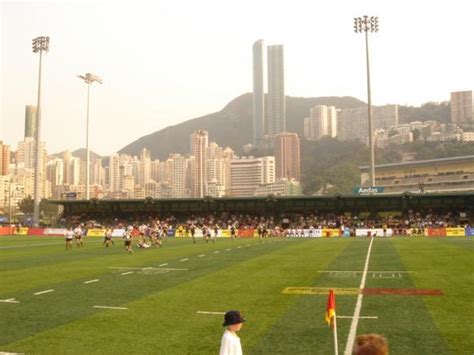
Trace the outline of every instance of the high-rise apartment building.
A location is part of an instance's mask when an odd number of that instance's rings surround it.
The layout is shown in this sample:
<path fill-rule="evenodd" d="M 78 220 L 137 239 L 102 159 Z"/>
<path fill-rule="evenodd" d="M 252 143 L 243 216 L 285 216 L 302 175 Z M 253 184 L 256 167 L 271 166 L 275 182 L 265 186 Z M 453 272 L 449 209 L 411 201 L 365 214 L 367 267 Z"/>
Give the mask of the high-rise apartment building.
<path fill-rule="evenodd" d="M 230 161 L 230 191 L 229 195 L 235 197 L 251 197 L 255 195 L 256 188 L 260 185 L 275 183 L 275 157 L 269 156 L 258 158 L 250 157 L 237 158 Z"/>
<path fill-rule="evenodd" d="M 285 96 L 284 73 L 284 56 L 283 45 L 273 45 L 268 47 L 268 94 L 266 110 L 267 115 L 265 121 L 265 133 L 271 137 L 279 133 L 286 132 L 286 113 Z"/>
<path fill-rule="evenodd" d="M 337 116 L 337 136 L 342 140 L 353 140 L 358 139 L 364 142 L 368 142 L 368 111 L 367 107 L 359 107 L 361 108 L 345 109 L 338 111 Z M 383 106 L 374 106 L 372 109 L 372 114 L 374 126 L 374 130 L 379 129 L 387 130 L 396 125 L 398 125 L 399 120 L 398 111 L 398 105 L 385 105 Z"/>
<path fill-rule="evenodd" d="M 29 105 L 28 104 L 25 108 L 25 127 L 24 138 L 30 137 L 35 139 L 36 137 L 36 133 L 37 111 L 37 106 Z"/>
<path fill-rule="evenodd" d="M 257 40 L 253 46 L 253 145 L 256 147 L 261 147 L 262 145 L 265 132 L 265 105 L 264 82 L 264 40 Z"/>
<path fill-rule="evenodd" d="M 310 117 L 304 118 L 304 137 L 310 140 L 316 140 L 320 139 L 325 136 L 336 137 L 337 133 L 337 115 L 335 107 L 333 106 L 318 105 L 310 109 Z"/>
<path fill-rule="evenodd" d="M 206 168 L 208 140 L 208 132 L 204 130 L 199 130 L 191 134 L 190 138 L 191 144 L 191 155 L 194 156 L 194 160 L 192 169 L 192 179 L 193 183 L 192 196 L 195 197 L 200 198 L 204 197 L 207 193 L 207 173 Z"/>
<path fill-rule="evenodd" d="M 300 182 L 300 141 L 296 133 L 282 133 L 274 136 L 274 149 L 275 159 L 276 179 L 294 179 Z"/>
<path fill-rule="evenodd" d="M 474 97 L 471 91 L 463 91 L 459 92 L 451 92 L 451 122 L 456 123 L 462 125 L 474 125 Z"/>
<path fill-rule="evenodd" d="M 9 174 L 10 154 L 10 149 L 9 145 L 3 144 L 3 141 L 0 141 L 0 175 L 7 175 Z"/>
<path fill-rule="evenodd" d="M 169 162 L 170 178 L 169 180 L 171 188 L 171 196 L 174 198 L 183 198 L 188 196 L 186 189 L 186 177 L 187 163 L 187 159 L 179 154 L 170 154 L 169 159 L 166 161 Z"/>

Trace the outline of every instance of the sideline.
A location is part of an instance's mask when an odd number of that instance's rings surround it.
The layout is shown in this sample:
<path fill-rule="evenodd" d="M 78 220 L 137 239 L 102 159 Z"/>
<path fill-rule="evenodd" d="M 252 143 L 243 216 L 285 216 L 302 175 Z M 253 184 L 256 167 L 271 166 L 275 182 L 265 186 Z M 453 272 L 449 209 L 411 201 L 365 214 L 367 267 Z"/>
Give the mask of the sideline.
<path fill-rule="evenodd" d="M 361 307 L 362 305 L 363 293 L 360 293 L 357 298 L 356 306 L 354 312 L 353 318 L 351 324 L 349 334 L 344 353 L 344 355 L 352 355 L 352 349 L 355 338 L 358 325 L 358 321 L 360 316 Z M 363 290 L 365 287 L 366 279 L 368 268 L 372 245 L 375 239 L 373 236 L 369 245 L 366 259 L 364 269 L 362 276 L 361 283 L 358 289 Z"/>

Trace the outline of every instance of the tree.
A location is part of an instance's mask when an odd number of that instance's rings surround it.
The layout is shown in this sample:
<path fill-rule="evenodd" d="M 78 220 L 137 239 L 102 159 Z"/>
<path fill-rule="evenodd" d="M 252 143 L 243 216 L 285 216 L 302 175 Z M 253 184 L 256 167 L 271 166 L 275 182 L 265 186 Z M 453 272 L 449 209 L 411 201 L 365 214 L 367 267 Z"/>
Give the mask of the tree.
<path fill-rule="evenodd" d="M 34 210 L 34 201 L 30 195 L 29 195 L 26 197 L 18 203 L 18 207 L 22 213 L 27 214 L 33 214 Z"/>

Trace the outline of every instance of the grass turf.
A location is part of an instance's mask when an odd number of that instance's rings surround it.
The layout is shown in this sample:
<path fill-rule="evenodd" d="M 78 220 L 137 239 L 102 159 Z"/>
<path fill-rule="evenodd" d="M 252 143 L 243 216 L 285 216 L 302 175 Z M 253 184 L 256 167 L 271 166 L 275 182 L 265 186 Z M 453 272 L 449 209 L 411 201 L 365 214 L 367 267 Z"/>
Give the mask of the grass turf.
<path fill-rule="evenodd" d="M 359 287 L 361 273 L 340 279 L 319 271 L 332 270 L 363 270 L 369 240 L 364 238 L 298 239 L 265 239 L 265 245 L 254 239 L 218 240 L 216 244 L 192 243 L 188 240 L 170 238 L 161 249 L 136 250 L 132 255 L 124 253 L 120 239 L 115 246 L 107 249 L 101 246 L 102 238 L 86 238 L 85 247 L 65 252 L 63 238 L 0 237 L 0 299 L 16 298 L 20 303 L 0 303 L 0 351 L 32 353 L 107 353 L 212 354 L 218 351 L 222 330 L 222 315 L 197 314 L 198 311 L 222 312 L 231 309 L 240 309 L 248 319 L 240 334 L 245 354 L 327 354 L 332 352 L 332 335 L 324 321 L 326 295 L 289 295 L 280 293 L 287 286 Z M 384 334 L 389 342 L 392 354 L 473 353 L 474 315 L 471 299 L 473 275 L 472 240 L 456 238 L 388 238 L 375 240 L 368 270 L 388 270 L 411 271 L 396 278 L 382 278 L 369 273 L 365 287 L 407 288 L 441 288 L 445 296 L 364 296 L 361 316 L 378 316 L 378 319 L 363 319 L 359 321 L 358 333 L 375 332 Z M 336 295 L 337 315 L 353 316 L 356 296 Z M 339 319 L 339 351 L 344 350 L 351 320 Z M 187 269 L 154 274 L 154 269 L 113 269 L 109 267 L 159 268 L 163 263 L 165 268 Z M 94 305 L 127 307 L 127 310 L 94 309 Z M 40 295 L 33 294 L 48 289 L 56 291 Z M 100 281 L 88 284 L 83 283 L 93 278 Z"/>

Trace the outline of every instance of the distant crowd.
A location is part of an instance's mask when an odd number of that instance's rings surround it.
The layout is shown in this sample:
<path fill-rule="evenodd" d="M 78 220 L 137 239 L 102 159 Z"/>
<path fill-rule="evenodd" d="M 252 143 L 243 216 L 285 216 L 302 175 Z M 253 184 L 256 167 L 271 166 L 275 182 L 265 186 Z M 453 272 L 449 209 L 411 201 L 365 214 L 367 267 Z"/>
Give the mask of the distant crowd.
<path fill-rule="evenodd" d="M 60 223 L 63 227 L 76 225 L 80 223 L 86 228 L 98 227 L 123 229 L 133 225 L 137 229 L 141 226 L 147 226 L 152 229 L 166 230 L 171 229 L 182 229 L 187 232 L 194 228 L 198 228 L 202 230 L 225 229 L 254 229 L 263 234 L 276 236 L 285 235 L 286 230 L 297 229 L 338 229 L 375 228 L 392 229 L 395 235 L 406 235 L 410 231 L 415 230 L 422 235 L 424 229 L 430 227 L 470 227 L 469 216 L 463 211 L 453 211 L 434 212 L 429 209 L 425 211 L 408 211 L 407 215 L 393 214 L 375 215 L 363 214 L 356 216 L 348 214 L 322 213 L 315 212 L 309 213 L 302 213 L 282 214 L 278 216 L 223 212 L 218 214 L 166 215 L 134 214 L 125 217 L 107 218 L 100 219 L 85 215 L 71 216 L 61 219 Z"/>

